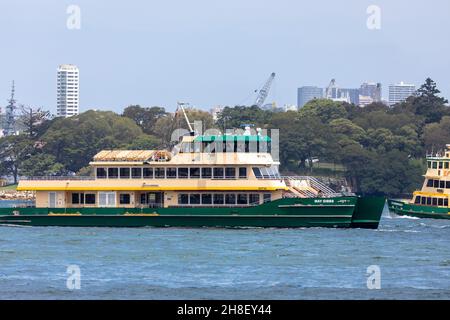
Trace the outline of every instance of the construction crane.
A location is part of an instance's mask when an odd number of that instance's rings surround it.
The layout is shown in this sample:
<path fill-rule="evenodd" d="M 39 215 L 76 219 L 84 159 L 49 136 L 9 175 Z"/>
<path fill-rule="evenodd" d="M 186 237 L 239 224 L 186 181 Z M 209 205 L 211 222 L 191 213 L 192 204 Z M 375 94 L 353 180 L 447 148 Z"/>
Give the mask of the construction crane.
<path fill-rule="evenodd" d="M 337 88 L 336 81 L 335 79 L 331 79 L 331 80 L 327 88 L 326 87 L 325 98 L 328 99 L 337 98 Z"/>
<path fill-rule="evenodd" d="M 15 133 L 15 117 L 16 101 L 14 98 L 15 91 L 15 87 L 14 80 L 12 83 L 11 96 L 5 109 L 5 118 L 4 123 L 3 134 L 6 136 L 14 135 Z"/>
<path fill-rule="evenodd" d="M 256 99 L 254 105 L 259 106 L 257 107 L 262 107 L 267 97 L 272 83 L 275 77 L 275 73 L 271 73 L 270 77 L 268 79 L 264 85 L 259 91 Z"/>

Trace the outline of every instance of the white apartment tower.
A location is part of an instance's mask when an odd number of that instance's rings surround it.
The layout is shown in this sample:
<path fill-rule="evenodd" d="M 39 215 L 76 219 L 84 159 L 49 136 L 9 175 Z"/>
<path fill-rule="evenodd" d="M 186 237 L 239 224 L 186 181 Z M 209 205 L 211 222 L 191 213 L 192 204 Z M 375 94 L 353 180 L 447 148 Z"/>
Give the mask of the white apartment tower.
<path fill-rule="evenodd" d="M 75 65 L 67 64 L 63 64 L 58 67 L 57 72 L 57 117 L 68 117 L 80 114 L 79 113 L 79 69 Z"/>
<path fill-rule="evenodd" d="M 404 101 L 409 97 L 415 94 L 416 89 L 414 84 L 410 84 L 404 83 L 402 80 L 402 82 L 395 84 L 391 84 L 389 87 L 389 105 L 392 106 L 397 103 Z"/>

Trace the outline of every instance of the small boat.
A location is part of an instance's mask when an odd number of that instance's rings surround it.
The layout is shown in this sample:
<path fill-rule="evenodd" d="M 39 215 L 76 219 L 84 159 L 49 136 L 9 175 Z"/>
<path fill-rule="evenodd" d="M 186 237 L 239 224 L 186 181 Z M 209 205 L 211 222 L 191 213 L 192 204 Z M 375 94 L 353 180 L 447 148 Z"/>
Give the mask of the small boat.
<path fill-rule="evenodd" d="M 388 205 L 390 212 L 398 215 L 425 218 L 450 219 L 449 205 L 450 183 L 450 144 L 448 144 L 444 153 L 427 156 L 427 169 L 422 189 L 414 192 L 411 200 L 388 199 Z"/>

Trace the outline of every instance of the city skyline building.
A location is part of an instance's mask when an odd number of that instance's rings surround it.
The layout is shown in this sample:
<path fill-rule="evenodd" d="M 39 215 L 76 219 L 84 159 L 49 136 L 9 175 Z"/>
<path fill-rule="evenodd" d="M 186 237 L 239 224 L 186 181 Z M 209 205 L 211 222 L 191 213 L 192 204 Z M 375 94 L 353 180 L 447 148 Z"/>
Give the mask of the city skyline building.
<path fill-rule="evenodd" d="M 374 102 L 381 102 L 382 98 L 382 87 L 381 83 L 369 82 L 365 82 L 361 84 L 360 89 L 360 95 L 363 96 L 371 97 L 372 98 Z"/>
<path fill-rule="evenodd" d="M 299 109 L 303 107 L 306 103 L 314 99 L 318 99 L 323 98 L 324 93 L 323 92 L 323 88 L 320 88 L 316 86 L 304 86 L 297 89 L 297 105 Z"/>
<path fill-rule="evenodd" d="M 414 95 L 416 90 L 416 88 L 414 84 L 409 84 L 402 81 L 401 82 L 394 84 L 389 85 L 389 106 L 391 106 L 404 101 L 409 97 Z"/>
<path fill-rule="evenodd" d="M 79 113 L 79 70 L 77 66 L 70 64 L 63 64 L 58 67 L 57 72 L 57 117 L 68 117 L 80 114 Z"/>

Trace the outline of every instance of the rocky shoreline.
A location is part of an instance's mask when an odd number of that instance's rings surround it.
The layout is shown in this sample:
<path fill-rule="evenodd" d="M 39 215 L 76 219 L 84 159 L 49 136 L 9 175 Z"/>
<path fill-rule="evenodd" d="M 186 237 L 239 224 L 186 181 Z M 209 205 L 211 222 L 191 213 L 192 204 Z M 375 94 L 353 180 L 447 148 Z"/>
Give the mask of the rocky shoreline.
<path fill-rule="evenodd" d="M 25 191 L 7 190 L 4 190 L 0 191 L 0 200 L 35 200 L 35 193 L 32 191 Z"/>

